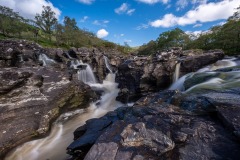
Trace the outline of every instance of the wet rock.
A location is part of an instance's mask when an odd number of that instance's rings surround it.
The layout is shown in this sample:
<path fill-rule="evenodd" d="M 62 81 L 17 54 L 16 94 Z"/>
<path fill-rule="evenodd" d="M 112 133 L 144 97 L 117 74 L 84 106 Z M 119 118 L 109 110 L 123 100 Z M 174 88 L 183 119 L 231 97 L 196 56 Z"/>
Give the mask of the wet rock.
<path fill-rule="evenodd" d="M 173 77 L 175 70 L 176 64 L 181 60 L 180 74 L 185 74 L 190 72 L 195 71 L 206 65 L 216 62 L 218 60 L 223 59 L 224 55 L 223 51 L 219 50 L 210 51 L 204 54 L 191 56 L 181 57 L 182 51 L 178 49 L 167 52 L 156 53 L 156 55 L 148 57 L 135 57 L 131 60 L 127 60 L 118 67 L 118 72 L 116 78 L 117 83 L 119 83 L 120 92 L 117 98 L 124 103 L 134 101 L 144 95 L 164 89 L 168 88 L 173 81 Z M 187 84 L 186 82 L 186 86 L 190 86 L 193 84 Z M 202 79 L 196 78 L 199 82 Z"/>
<path fill-rule="evenodd" d="M 199 55 L 186 57 L 181 59 L 181 68 L 180 70 L 183 75 L 187 73 L 196 71 L 204 66 L 214 63 L 219 60 L 224 58 L 224 52 L 221 50 L 213 50 L 206 53 Z"/>

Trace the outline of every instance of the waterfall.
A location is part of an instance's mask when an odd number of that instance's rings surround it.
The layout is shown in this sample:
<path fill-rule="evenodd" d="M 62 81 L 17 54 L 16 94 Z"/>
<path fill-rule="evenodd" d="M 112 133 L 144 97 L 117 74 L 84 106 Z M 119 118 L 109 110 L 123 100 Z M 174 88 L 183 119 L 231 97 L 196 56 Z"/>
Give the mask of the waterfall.
<path fill-rule="evenodd" d="M 52 64 L 56 62 L 54 60 L 49 58 L 46 54 L 40 54 L 39 57 L 39 61 L 43 62 L 43 66 L 51 65 Z"/>
<path fill-rule="evenodd" d="M 179 79 L 180 69 L 181 62 L 180 62 L 176 64 L 175 70 L 173 78 L 173 82 L 175 82 Z"/>
<path fill-rule="evenodd" d="M 85 83 L 96 83 L 96 80 L 92 69 L 90 65 L 86 63 L 83 63 L 80 59 L 80 61 L 76 59 L 72 60 L 71 63 L 70 68 L 75 70 L 79 70 L 77 72 L 77 76 L 78 80 L 79 80 Z"/>
<path fill-rule="evenodd" d="M 211 65 L 206 66 L 200 69 L 196 72 L 192 73 L 189 73 L 183 76 L 172 84 L 169 89 L 169 90 L 173 90 L 177 89 L 181 91 L 183 91 L 185 90 L 184 85 L 185 80 L 192 77 L 193 76 L 198 73 L 206 72 L 209 73 L 209 72 L 214 70 L 223 68 L 236 66 L 238 64 L 233 61 L 235 59 L 222 59 L 224 60 L 220 60 L 215 63 Z M 199 84 L 198 86 L 194 86 L 187 90 L 186 92 L 188 92 L 194 89 L 195 88 L 205 86 L 205 85 L 214 86 L 213 84 L 219 84 L 220 81 L 219 78 L 214 78 L 216 79 L 213 79 L 203 83 L 204 84 Z M 175 75 L 178 69 L 179 72 L 180 68 L 180 64 L 179 63 L 176 65 L 176 67 L 174 75 Z M 178 64 L 179 64 L 179 70 L 178 68 Z"/>
<path fill-rule="evenodd" d="M 224 60 L 220 60 L 215 63 L 211 65 L 209 65 L 198 70 L 197 72 L 201 72 L 212 71 L 218 69 L 230 67 L 236 66 L 237 65 L 236 62 L 232 61 L 235 59 L 222 59 Z"/>
<path fill-rule="evenodd" d="M 122 105 L 115 100 L 118 94 L 119 90 L 117 87 L 117 83 L 115 83 L 115 74 L 109 73 L 102 84 L 96 83 L 91 83 L 90 86 L 98 89 L 103 90 L 103 94 L 100 100 L 94 103 L 91 103 L 89 107 L 85 110 L 81 109 L 73 112 L 62 114 L 58 119 L 53 125 L 49 136 L 45 138 L 32 141 L 26 143 L 16 149 L 11 153 L 7 156 L 5 160 L 47 160 L 45 159 L 52 160 L 64 160 L 70 157 L 66 153 L 66 149 L 73 139 L 73 133 L 76 128 L 82 125 L 89 119 L 101 117 L 109 111 L 111 111 Z"/>
<path fill-rule="evenodd" d="M 79 69 L 77 73 L 78 77 L 78 81 L 79 80 L 85 83 L 96 83 L 96 80 L 93 72 L 92 69 L 89 64 L 84 64 L 84 63 L 82 64 L 87 66 L 86 67 L 85 69 Z"/>
<path fill-rule="evenodd" d="M 109 60 L 106 56 L 102 56 L 104 57 L 104 59 L 106 67 L 110 72 L 111 73 L 113 73 L 111 68 L 109 64 Z"/>
<path fill-rule="evenodd" d="M 187 74 L 183 76 L 176 81 L 170 86 L 169 90 L 176 90 L 177 89 L 181 91 L 184 91 L 184 85 L 185 79 L 192 73 L 188 74 Z"/>

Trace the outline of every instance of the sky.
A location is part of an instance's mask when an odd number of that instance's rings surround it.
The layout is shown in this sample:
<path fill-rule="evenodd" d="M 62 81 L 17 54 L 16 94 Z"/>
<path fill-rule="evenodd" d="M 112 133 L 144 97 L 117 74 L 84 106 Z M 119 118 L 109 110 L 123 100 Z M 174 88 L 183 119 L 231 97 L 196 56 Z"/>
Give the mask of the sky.
<path fill-rule="evenodd" d="M 233 14 L 238 6 L 240 6 L 240 0 L 0 0 L 0 5 L 7 6 L 26 18 L 33 19 L 36 13 L 41 13 L 43 5 L 50 6 L 55 13 L 58 20 L 62 24 L 65 15 L 75 19 L 79 28 L 90 31 L 96 34 L 99 38 L 123 45 L 126 42 L 133 47 L 148 43 L 151 40 L 156 40 L 161 33 L 178 27 L 187 33 L 198 34 L 205 31 L 214 26 L 224 24 L 227 18 Z"/>

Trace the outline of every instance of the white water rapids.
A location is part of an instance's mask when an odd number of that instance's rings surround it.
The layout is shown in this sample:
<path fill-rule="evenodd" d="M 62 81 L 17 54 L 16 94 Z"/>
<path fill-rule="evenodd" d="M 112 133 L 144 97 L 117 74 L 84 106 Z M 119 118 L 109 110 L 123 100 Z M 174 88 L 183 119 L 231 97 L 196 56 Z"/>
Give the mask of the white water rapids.
<path fill-rule="evenodd" d="M 210 74 L 212 73 L 209 71 L 215 71 L 213 70 L 224 68 L 236 66 L 237 64 L 237 63 L 233 61 L 236 59 L 232 58 L 234 59 L 226 59 L 220 60 L 215 63 L 204 67 L 198 70 L 197 72 L 189 73 L 181 77 L 175 81 L 174 82 L 170 87 L 169 90 L 174 90 L 178 89 L 178 90 L 182 91 L 186 90 L 184 88 L 184 83 L 186 79 L 192 77 L 194 74 L 202 72 L 208 72 Z M 180 63 L 178 63 L 175 70 L 174 77 L 178 77 L 179 75 L 180 67 Z M 211 80 L 210 83 L 211 84 L 213 84 L 213 82 L 219 82 L 219 80 L 213 81 L 215 80 Z"/>
<path fill-rule="evenodd" d="M 99 105 L 96 105 L 96 103 L 92 103 L 86 110 L 78 110 L 74 112 L 64 114 L 59 117 L 57 121 L 53 124 L 52 129 L 50 135 L 45 138 L 32 141 L 28 142 L 17 148 L 4 159 L 7 160 L 63 160 L 69 157 L 66 153 L 66 149 L 69 144 L 73 141 L 73 133 L 75 129 L 84 124 L 86 120 L 103 116 L 104 114 L 121 106 L 121 104 L 115 100 L 118 93 L 117 85 L 115 82 L 115 74 L 108 74 L 106 78 L 103 82 L 103 84 L 91 83 L 87 83 L 92 87 L 96 89 L 100 89 L 104 91 L 100 101 L 98 101 Z M 67 121 L 70 117 L 72 119 Z"/>

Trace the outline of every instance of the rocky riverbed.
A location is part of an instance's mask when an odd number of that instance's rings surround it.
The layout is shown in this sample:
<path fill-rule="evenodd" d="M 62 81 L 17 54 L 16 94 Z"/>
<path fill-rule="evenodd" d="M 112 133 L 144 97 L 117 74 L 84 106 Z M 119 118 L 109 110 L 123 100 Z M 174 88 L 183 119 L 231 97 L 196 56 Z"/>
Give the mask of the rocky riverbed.
<path fill-rule="evenodd" d="M 109 72 L 116 72 L 116 81 L 120 90 L 117 100 L 125 103 L 135 101 L 134 107 L 122 107 L 107 114 L 103 117 L 89 120 L 74 132 L 74 141 L 67 149 L 69 154 L 75 159 L 120 159 L 239 159 L 239 138 L 240 134 L 239 117 L 239 96 L 240 91 L 238 77 L 228 73 L 237 71 L 238 67 L 220 70 L 212 77 L 208 75 L 195 75 L 186 80 L 184 84 L 185 90 L 214 78 L 221 78 L 226 82 L 223 88 L 207 90 L 198 86 L 195 90 L 183 92 L 163 90 L 168 88 L 173 80 L 173 76 L 176 72 L 176 65 L 181 64 L 179 71 L 180 75 L 196 71 L 204 66 L 209 65 L 223 58 L 225 54 L 220 50 L 209 51 L 205 53 L 196 54 L 192 51 L 182 51 L 181 48 L 176 48 L 147 57 L 142 57 L 130 55 L 122 55 L 114 50 L 91 48 L 72 48 L 68 50 L 43 48 L 37 44 L 25 41 L 4 40 L 0 42 L 0 118 L 0 157 L 4 156 L 9 150 L 25 142 L 39 137 L 46 136 L 49 132 L 51 124 L 60 114 L 80 108 L 86 108 L 90 102 L 97 101 L 102 91 L 93 91 L 90 86 L 78 80 L 78 70 L 82 69 L 83 64 L 90 64 L 98 82 L 102 82 Z M 82 64 L 74 64 L 78 61 L 82 60 Z"/>

